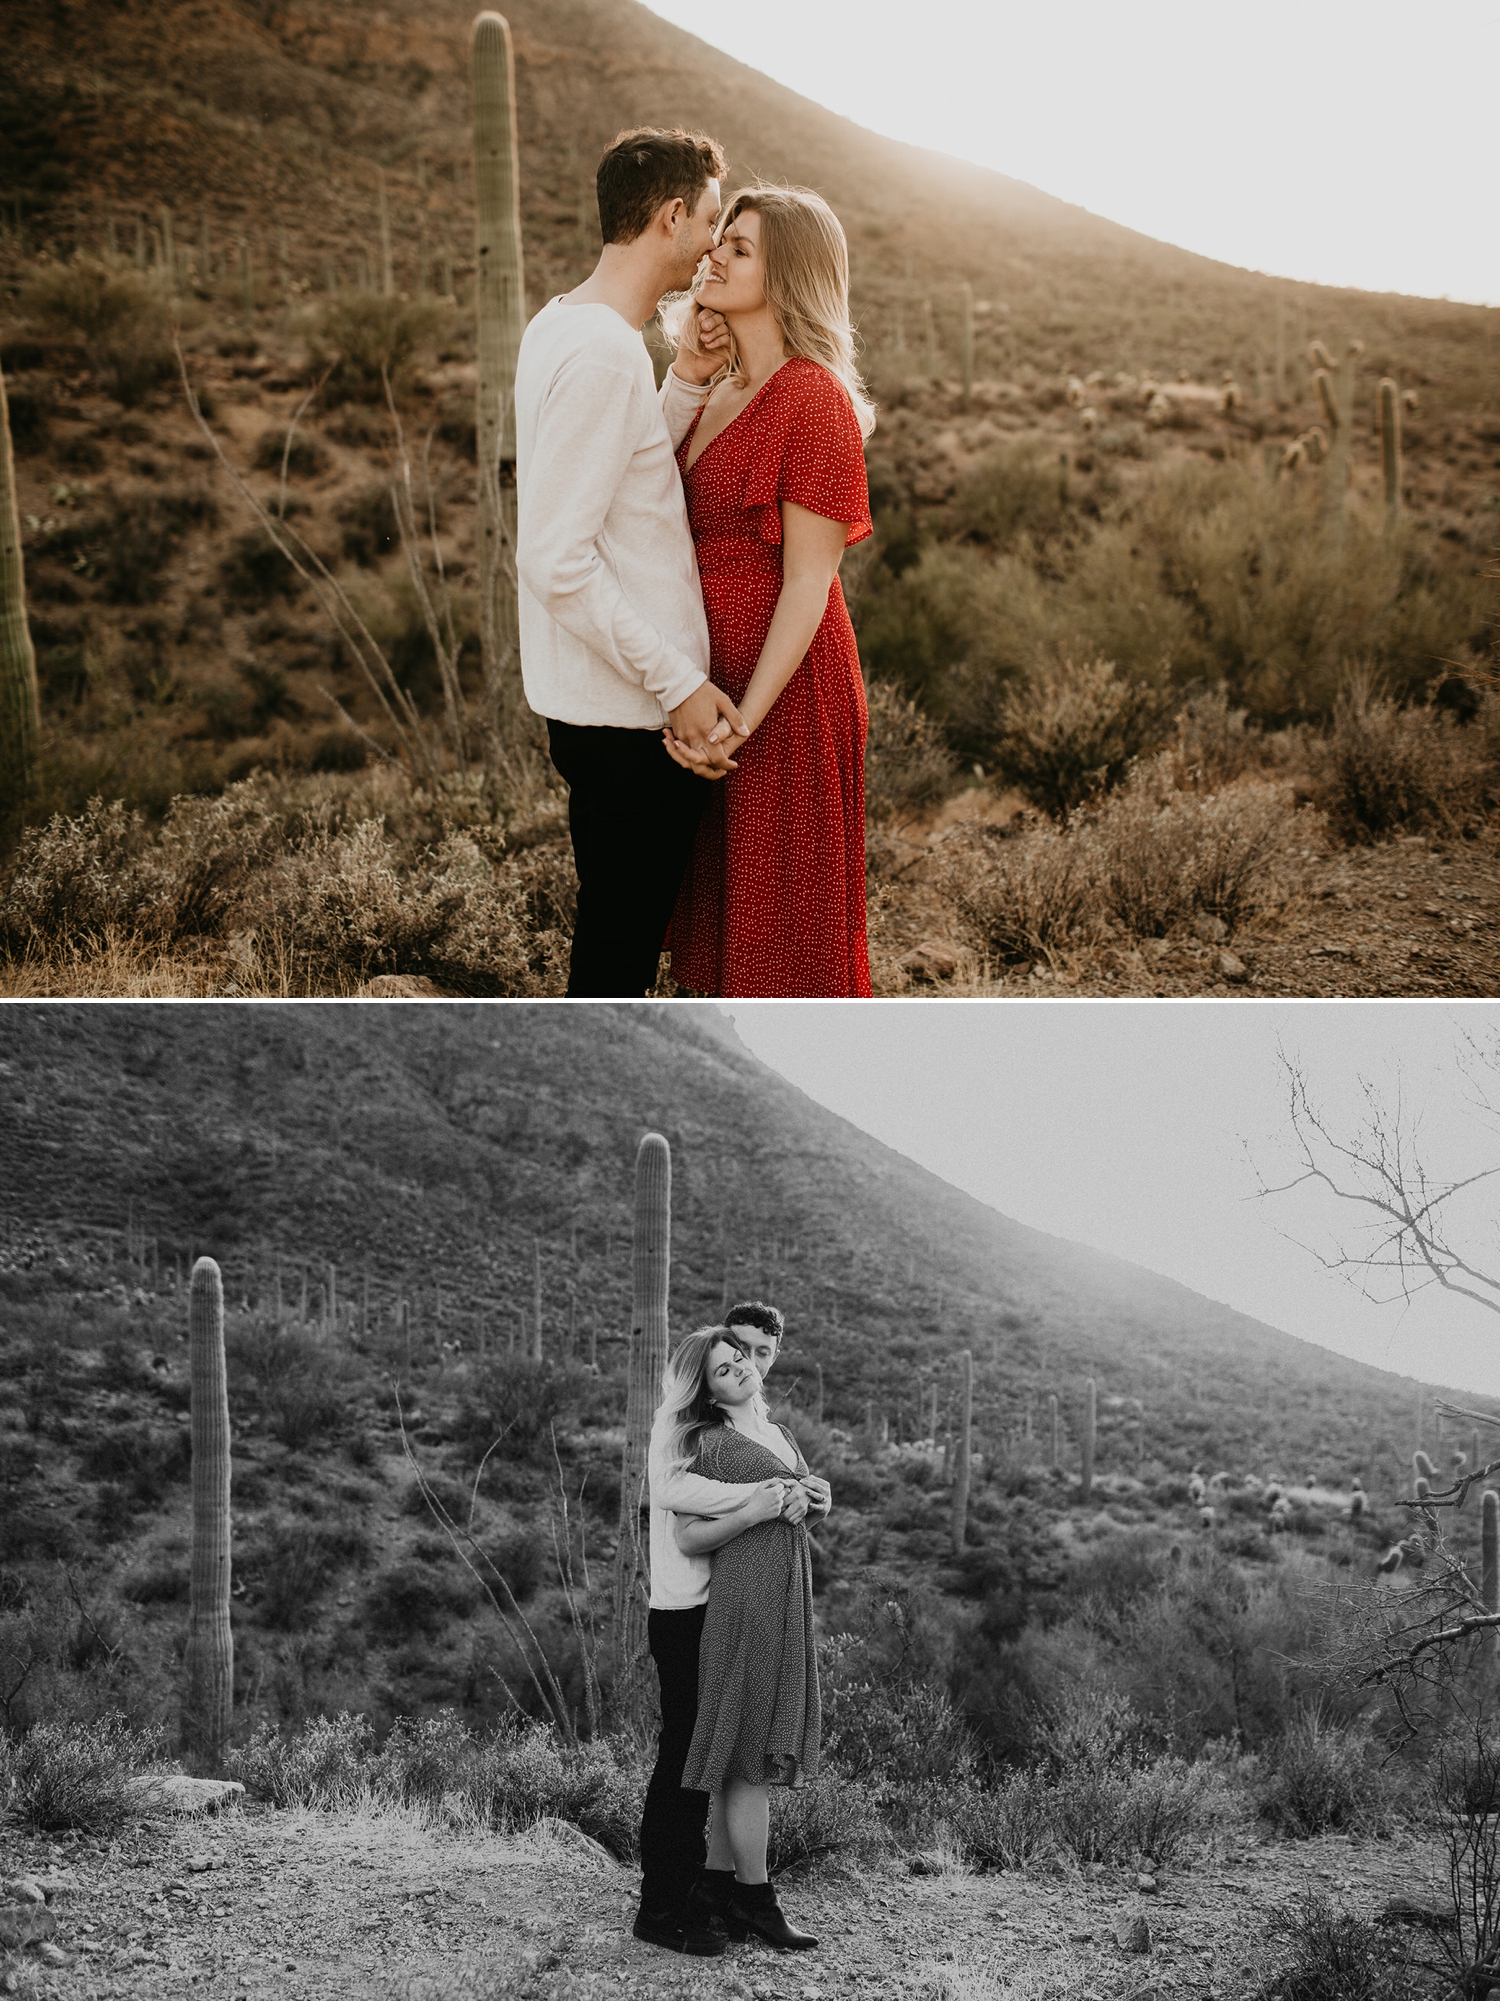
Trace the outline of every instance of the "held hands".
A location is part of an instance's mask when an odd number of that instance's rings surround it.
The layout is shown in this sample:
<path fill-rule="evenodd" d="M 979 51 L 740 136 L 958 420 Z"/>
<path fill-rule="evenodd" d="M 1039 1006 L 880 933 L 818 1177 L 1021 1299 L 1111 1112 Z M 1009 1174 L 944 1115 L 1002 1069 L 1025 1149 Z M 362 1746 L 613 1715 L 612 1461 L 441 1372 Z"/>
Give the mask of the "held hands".
<path fill-rule="evenodd" d="M 719 779 L 738 768 L 728 752 L 751 733 L 729 696 L 710 682 L 704 682 L 678 707 L 670 711 L 670 726 L 662 734 L 667 753 L 681 766 L 706 779 Z"/>
<path fill-rule="evenodd" d="M 772 1479 L 762 1483 L 745 1507 L 744 1511 L 750 1525 L 778 1519 L 799 1523 L 807 1516 L 810 1506 L 810 1497 L 803 1484 L 795 1480 Z"/>
<path fill-rule="evenodd" d="M 821 1477 L 809 1474 L 802 1477 L 801 1486 L 808 1497 L 808 1512 L 820 1519 L 830 1514 L 832 1502 L 830 1483 Z"/>

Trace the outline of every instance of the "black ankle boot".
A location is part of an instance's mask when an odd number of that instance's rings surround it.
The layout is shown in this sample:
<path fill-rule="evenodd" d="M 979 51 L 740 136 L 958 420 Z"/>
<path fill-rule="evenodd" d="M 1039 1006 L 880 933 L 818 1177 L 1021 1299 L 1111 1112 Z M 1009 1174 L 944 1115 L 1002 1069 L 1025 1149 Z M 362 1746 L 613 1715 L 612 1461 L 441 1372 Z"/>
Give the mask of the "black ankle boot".
<path fill-rule="evenodd" d="M 727 1926 L 743 1926 L 740 1936 L 751 1933 L 780 1950 L 806 1950 L 818 1947 L 818 1939 L 792 1927 L 779 1907 L 773 1887 L 769 1884 L 748 1885 L 736 1882 L 724 1915 Z"/>
<path fill-rule="evenodd" d="M 695 1880 L 689 1901 L 690 1914 L 698 1924 L 738 1942 L 746 1937 L 745 1927 L 728 1919 L 728 1906 L 736 1887 L 734 1869 L 720 1870 L 703 1867 Z"/>

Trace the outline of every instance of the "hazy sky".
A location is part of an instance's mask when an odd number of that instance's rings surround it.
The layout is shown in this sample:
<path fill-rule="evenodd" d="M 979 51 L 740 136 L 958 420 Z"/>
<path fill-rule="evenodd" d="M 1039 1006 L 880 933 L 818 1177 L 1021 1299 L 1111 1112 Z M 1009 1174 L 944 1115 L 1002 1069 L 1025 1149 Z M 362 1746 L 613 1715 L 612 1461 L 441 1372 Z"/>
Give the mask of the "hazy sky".
<path fill-rule="evenodd" d="M 1441 1383 L 1500 1395 L 1500 1317 L 1443 1292 L 1427 1292 L 1408 1308 L 1370 1303 L 1277 1230 L 1323 1245 L 1333 1224 L 1349 1235 L 1358 1217 L 1308 1193 L 1258 1201 L 1253 1158 L 1272 1179 L 1287 1158 L 1276 1146 L 1287 1125 L 1277 1046 L 1301 1062 L 1332 1123 L 1352 1131 L 1359 1116 L 1361 1076 L 1388 1096 L 1398 1088 L 1421 1123 L 1420 1142 L 1428 1168 L 1448 1179 L 1500 1161 L 1500 1120 L 1477 1116 L 1454 1055 L 1465 1035 L 1493 1046 L 1500 1035 L 1500 1003 L 968 1003 L 925 1000 L 908 1003 L 725 1003 L 746 1046 L 816 1100 L 1007 1215 L 1049 1232 L 1115 1252 L 1297 1335 L 1379 1365 Z M 1479 1265 L 1500 1274 L 1500 1177 L 1472 1197 L 1462 1232 Z"/>
<path fill-rule="evenodd" d="M 754 7 L 708 9 L 692 0 L 649 0 L 652 10 L 790 87 L 871 129 L 996 169 L 1144 233 L 1235 264 L 1311 281 L 1500 304 L 1495 81 L 1500 71 L 1500 8 L 1491 0 L 1437 0 L 1423 8 L 1381 0 L 1266 0 L 1252 10 L 1174 0 L 1077 0 L 1069 7 L 1011 0 L 928 0 L 918 9 L 875 0 L 758 0 Z"/>

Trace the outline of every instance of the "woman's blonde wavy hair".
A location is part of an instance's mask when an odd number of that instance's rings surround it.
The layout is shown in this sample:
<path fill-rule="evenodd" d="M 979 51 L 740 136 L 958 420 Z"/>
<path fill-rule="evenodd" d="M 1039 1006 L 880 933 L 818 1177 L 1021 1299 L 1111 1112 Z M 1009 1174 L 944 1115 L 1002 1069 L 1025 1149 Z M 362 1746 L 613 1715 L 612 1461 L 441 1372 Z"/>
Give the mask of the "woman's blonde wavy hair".
<path fill-rule="evenodd" d="M 751 186 L 732 195 L 715 226 L 716 244 L 739 215 L 751 210 L 760 216 L 765 295 L 777 322 L 787 354 L 815 362 L 835 376 L 847 391 L 863 439 L 875 429 L 876 413 L 855 362 L 856 343 L 849 309 L 849 267 L 847 243 L 840 221 L 820 194 L 802 187 Z M 665 308 L 661 320 L 670 340 L 700 353 L 696 339 L 700 283 Z M 743 380 L 739 357 L 731 336 L 730 361 L 715 379 Z"/>
<path fill-rule="evenodd" d="M 706 1377 L 710 1353 L 719 1342 L 726 1342 L 744 1356 L 749 1351 L 742 1339 L 723 1326 L 713 1325 L 686 1335 L 669 1357 L 663 1371 L 661 1399 L 653 1421 L 653 1434 L 664 1443 L 667 1463 L 672 1471 L 683 1471 L 692 1463 L 705 1432 L 725 1422 L 722 1410 L 710 1397 Z"/>

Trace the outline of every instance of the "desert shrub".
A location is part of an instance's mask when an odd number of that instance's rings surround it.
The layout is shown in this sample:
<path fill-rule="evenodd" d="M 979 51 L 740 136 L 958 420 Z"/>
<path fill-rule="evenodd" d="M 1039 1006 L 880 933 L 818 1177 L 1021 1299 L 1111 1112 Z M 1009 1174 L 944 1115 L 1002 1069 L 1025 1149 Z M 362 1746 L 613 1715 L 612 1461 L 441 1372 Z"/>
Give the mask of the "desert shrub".
<path fill-rule="evenodd" d="M 417 1720 L 398 1718 L 380 1751 L 370 1762 L 367 1778 L 374 1794 L 405 1804 L 423 1803 L 438 1808 L 447 1796 L 463 1790 L 475 1763 L 477 1749 L 474 1736 L 451 1711 Z"/>
<path fill-rule="evenodd" d="M 419 1637 L 429 1638 L 436 1634 L 450 1617 L 463 1615 L 472 1609 L 475 1595 L 467 1577 L 449 1577 L 417 1562 L 403 1562 L 378 1575 L 366 1596 L 366 1615 L 373 1628 L 372 1636 L 389 1645 Z"/>
<path fill-rule="evenodd" d="M 982 1788 L 974 1784 L 963 1789 L 947 1803 L 949 1823 L 967 1855 L 987 1868 L 1017 1870 L 1053 1849 L 1055 1841 L 1048 1789 L 1033 1771 L 1019 1771 L 1004 1775 L 996 1784 Z"/>
<path fill-rule="evenodd" d="M 236 538 L 220 565 L 220 581 L 228 602 L 245 609 L 254 609 L 279 596 L 290 599 L 296 597 L 302 589 L 302 582 L 289 559 L 259 526 Z"/>
<path fill-rule="evenodd" d="M 45 379 L 37 382 L 15 383 L 7 380 L 6 395 L 9 427 L 14 449 L 19 456 L 41 450 L 47 442 L 56 399 L 50 382 Z"/>
<path fill-rule="evenodd" d="M 337 518 L 341 526 L 342 551 L 345 557 L 366 568 L 372 568 L 400 545 L 389 485 L 376 483 L 365 486 L 339 504 Z"/>
<path fill-rule="evenodd" d="M 231 1328 L 226 1345 L 234 1375 L 244 1379 L 251 1406 L 267 1421 L 274 1435 L 291 1450 L 303 1450 L 317 1440 L 337 1435 L 347 1418 L 347 1402 L 336 1361 L 315 1337 L 296 1327 L 265 1321 L 237 1321 Z"/>
<path fill-rule="evenodd" d="M 344 1712 L 330 1718 L 314 1718 L 297 1734 L 282 1734 L 269 1723 L 262 1723 L 245 1746 L 231 1749 L 226 1756 L 226 1771 L 255 1795 L 279 1807 L 306 1806 L 328 1811 L 347 1809 L 358 1800 L 367 1784 L 374 1737 L 368 1717 Z"/>
<path fill-rule="evenodd" d="M 133 1604 L 142 1605 L 184 1602 L 190 1596 L 190 1578 L 188 1562 L 185 1554 L 176 1556 L 163 1555 L 146 1562 L 128 1574 L 121 1586 L 122 1596 Z"/>
<path fill-rule="evenodd" d="M 902 821 L 942 798 L 953 784 L 956 763 L 935 720 L 889 682 L 874 681 L 868 689 L 869 722 L 865 772 L 867 813 L 877 821 Z"/>
<path fill-rule="evenodd" d="M 823 1743 L 827 1761 L 847 1777 L 879 1787 L 933 1780 L 958 1783 L 973 1775 L 974 1751 L 971 1734 L 941 1686 L 913 1676 L 889 1673 L 854 1635 L 842 1632 L 825 1639 L 820 1650 L 820 1683 L 823 1695 Z"/>
<path fill-rule="evenodd" d="M 1068 521 L 1069 510 L 1065 470 L 1054 455 L 1033 440 L 996 447 L 959 481 L 952 503 L 952 525 L 959 535 L 998 549 L 1010 548 L 1023 533 L 1040 540 L 1058 532 Z"/>
<path fill-rule="evenodd" d="M 457 1479 L 438 1470 L 424 1471 L 422 1480 L 413 1480 L 403 1492 L 401 1506 L 406 1515 L 425 1522 L 432 1521 L 432 1511 L 428 1498 L 428 1492 L 453 1523 L 461 1527 L 468 1524 L 473 1496 L 472 1483 Z"/>
<path fill-rule="evenodd" d="M 1269 1774 L 1261 1795 L 1260 1812 L 1283 1834 L 1300 1840 L 1334 1829 L 1366 1824 L 1383 1810 L 1387 1789 L 1371 1757 L 1368 1728 L 1331 1721 L 1316 1702 L 1307 1704 L 1292 1718 L 1269 1753 Z"/>
<path fill-rule="evenodd" d="M 269 1626 L 279 1631 L 304 1630 L 314 1615 L 317 1601 L 342 1566 L 367 1562 L 371 1551 L 367 1534 L 353 1523 L 281 1523 L 255 1537 L 242 1567 L 257 1578 L 256 1605 Z"/>
<path fill-rule="evenodd" d="M 892 1845 L 874 1795 L 868 1786 L 834 1772 L 826 1772 L 815 1782 L 797 1789 L 782 1787 L 772 1788 L 768 1869 L 773 1876 L 800 1864 L 843 1853 L 853 1859 L 874 1857 Z"/>
<path fill-rule="evenodd" d="M 164 1499 L 172 1486 L 188 1478 L 191 1468 L 191 1443 L 185 1427 L 166 1434 L 154 1433 L 148 1424 L 137 1424 L 102 1433 L 87 1444 L 80 1455 L 80 1467 L 87 1478 L 111 1482 L 139 1506 L 153 1505 Z"/>
<path fill-rule="evenodd" d="M 215 524 L 218 506 L 208 489 L 186 487 L 133 494 L 117 503 L 106 516 L 99 535 L 103 548 L 100 573 L 106 597 L 113 603 L 139 605 L 150 603 L 156 598 L 156 580 L 189 526 Z"/>
<path fill-rule="evenodd" d="M 937 885 L 983 951 L 1006 963 L 1046 954 L 1091 934 L 1096 925 L 1090 857 L 1069 833 L 1028 827 L 1015 834 L 976 826 L 963 829 L 944 844 L 935 874 Z"/>
<path fill-rule="evenodd" d="M 995 754 L 1003 773 L 1045 812 L 1063 819 L 1086 800 L 1121 779 L 1135 758 L 1158 738 L 1166 724 L 1166 706 L 1160 689 L 1120 674 L 1114 662 L 1100 659 L 1078 663 L 1064 659 L 1051 668 L 1036 668 L 1023 685 L 1006 691 L 998 707 Z"/>
<path fill-rule="evenodd" d="M 502 1832 L 521 1831 L 547 1818 L 560 1819 L 580 1828 L 623 1862 L 634 1857 L 644 1786 L 644 1773 L 623 1766 L 607 1742 L 566 1748 L 547 1725 L 527 1724 L 499 1729 L 485 1744 L 469 1785 L 470 1797 L 488 1820 Z"/>
<path fill-rule="evenodd" d="M 327 450 L 316 437 L 301 428 L 293 432 L 289 451 L 287 445 L 287 430 L 283 427 L 273 426 L 262 434 L 256 445 L 253 462 L 258 468 L 281 475 L 284 458 L 289 477 L 314 477 L 327 469 L 330 460 Z"/>
<path fill-rule="evenodd" d="M 1393 1928 L 1383 1930 L 1354 1912 L 1337 1910 L 1331 1903 L 1308 1892 L 1299 1903 L 1277 1914 L 1272 1921 L 1273 1934 L 1281 1940 L 1280 1964 L 1264 1976 L 1256 1990 L 1258 2001 L 1412 2001 L 1423 1990 L 1405 1944 Z"/>
<path fill-rule="evenodd" d="M 353 293 L 332 298 L 322 307 L 311 345 L 315 369 L 329 371 L 323 394 L 330 408 L 346 402 L 384 403 L 383 369 L 398 396 L 406 386 L 418 351 L 443 317 L 435 306 L 372 293 Z"/>
<path fill-rule="evenodd" d="M 457 1437 L 477 1460 L 499 1439 L 505 1439 L 507 1456 L 550 1456 L 552 1427 L 591 1389 L 591 1379 L 582 1364 L 548 1358 L 538 1362 L 515 1354 L 493 1358 L 475 1371 L 459 1405 L 454 1425 Z"/>
<path fill-rule="evenodd" d="M 1399 831 L 1432 828 L 1459 833 L 1474 828 L 1500 801 L 1500 696 L 1487 691 L 1473 721 L 1462 725 L 1436 706 L 1403 707 L 1380 694 L 1369 676 L 1359 676 L 1341 689 L 1329 729 L 1309 744 L 1313 796 L 1328 813 L 1334 831 L 1351 842 L 1378 839 Z"/>
<path fill-rule="evenodd" d="M 94 1834 L 112 1833 L 128 1815 L 126 1782 L 160 1754 L 160 1734 L 139 1730 L 121 1715 L 110 1715 L 88 1722 L 35 1724 L 11 1754 L 9 1762 L 11 1805 L 26 1826 L 43 1833 L 74 1830 Z"/>
<path fill-rule="evenodd" d="M 533 1596 L 541 1583 L 545 1569 L 543 1544 L 538 1535 L 524 1531 L 501 1537 L 487 1548 L 486 1553 L 517 1603 L 525 1603 Z"/>
<path fill-rule="evenodd" d="M 80 337 L 95 375 L 106 392 L 128 408 L 171 374 L 175 362 L 166 340 L 166 302 L 160 290 L 138 275 L 80 254 L 64 265 L 44 264 L 34 271 L 21 291 L 21 310 L 34 324 Z"/>
<path fill-rule="evenodd" d="M 1264 763 L 1268 744 L 1262 732 L 1250 725 L 1246 709 L 1233 706 L 1223 684 L 1191 693 L 1176 710 L 1165 756 L 1173 785 L 1177 788 L 1216 791 Z"/>

